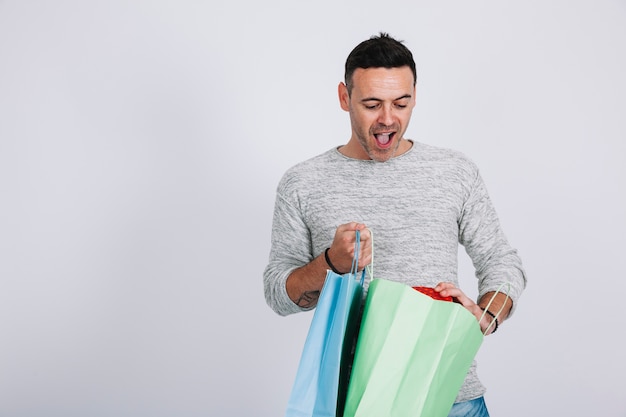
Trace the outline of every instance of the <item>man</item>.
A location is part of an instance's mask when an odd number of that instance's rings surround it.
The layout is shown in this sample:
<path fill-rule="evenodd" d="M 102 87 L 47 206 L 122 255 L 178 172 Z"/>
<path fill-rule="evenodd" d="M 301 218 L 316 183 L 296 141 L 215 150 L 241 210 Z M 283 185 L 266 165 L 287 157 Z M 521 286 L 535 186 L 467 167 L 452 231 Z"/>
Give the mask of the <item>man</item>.
<path fill-rule="evenodd" d="M 273 223 L 270 259 L 264 273 L 265 296 L 268 303 L 278 314 L 285 315 L 315 308 L 328 268 L 344 274 L 350 270 L 354 249 L 355 230 L 361 230 L 360 270 L 372 261 L 372 241 L 370 230 L 375 234 L 376 277 L 404 283 L 408 285 L 433 287 L 443 296 L 451 296 L 475 316 L 486 334 L 492 333 L 512 312 L 526 284 L 521 262 L 515 250 L 508 244 L 477 168 L 470 160 L 460 153 L 404 139 L 415 103 L 416 71 L 412 53 L 400 42 L 382 33 L 359 44 L 348 56 L 345 67 L 345 82 L 339 84 L 338 93 L 341 108 L 349 113 L 352 133 L 347 143 L 297 165 L 287 171 L 278 186 Z M 478 379 L 475 362 L 470 369 L 449 416 L 489 416 L 483 398 L 485 389 Z M 476 269 L 479 295 L 477 304 L 458 289 L 457 256 L 459 243 L 464 246 Z M 482 312 L 494 294 L 495 298 L 486 315 Z M 506 282 L 508 295 L 496 291 Z"/>

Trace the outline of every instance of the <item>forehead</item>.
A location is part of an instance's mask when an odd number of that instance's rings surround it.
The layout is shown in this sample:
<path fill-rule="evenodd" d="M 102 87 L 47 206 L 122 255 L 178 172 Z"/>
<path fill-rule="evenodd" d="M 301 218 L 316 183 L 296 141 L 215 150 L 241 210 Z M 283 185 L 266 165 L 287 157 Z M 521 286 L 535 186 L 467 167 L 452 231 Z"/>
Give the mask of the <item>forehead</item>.
<path fill-rule="evenodd" d="M 413 74 L 411 70 L 408 66 L 394 68 L 366 68 L 368 69 L 359 68 L 354 71 L 352 79 L 353 93 L 361 97 L 375 97 L 383 99 L 389 97 L 399 97 L 406 94 L 412 95 L 414 89 Z"/>

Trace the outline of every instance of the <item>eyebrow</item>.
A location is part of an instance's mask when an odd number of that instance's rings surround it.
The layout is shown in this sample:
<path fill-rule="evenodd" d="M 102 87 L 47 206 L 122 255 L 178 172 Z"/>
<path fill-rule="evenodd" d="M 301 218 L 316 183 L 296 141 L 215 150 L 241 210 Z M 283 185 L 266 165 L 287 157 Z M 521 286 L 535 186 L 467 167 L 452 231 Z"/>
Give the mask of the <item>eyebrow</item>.
<path fill-rule="evenodd" d="M 362 98 L 361 102 L 365 102 L 372 101 L 380 102 L 384 101 L 384 100 L 374 97 L 368 97 L 363 99 Z M 408 94 L 406 94 L 393 100 L 394 102 L 399 100 L 408 99 L 412 98 L 412 95 Z"/>

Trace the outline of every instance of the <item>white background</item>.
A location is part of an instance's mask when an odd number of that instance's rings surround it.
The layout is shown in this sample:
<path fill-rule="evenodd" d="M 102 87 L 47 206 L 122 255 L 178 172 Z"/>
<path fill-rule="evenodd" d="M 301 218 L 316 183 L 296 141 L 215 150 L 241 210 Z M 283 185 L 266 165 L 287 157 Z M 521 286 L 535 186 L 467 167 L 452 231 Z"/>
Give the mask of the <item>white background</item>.
<path fill-rule="evenodd" d="M 489 390 L 486 397 L 492 416 L 626 416 L 624 334 L 626 202 L 626 1 L 320 1 L 305 3 L 285 1 L 24 1 L 0 1 L 0 416 L 282 416 L 312 313 L 280 318 L 265 305 L 261 277 L 268 255 L 275 186 L 287 167 L 347 141 L 350 132 L 347 114 L 340 110 L 335 93 L 346 56 L 357 43 L 382 30 L 402 40 L 414 52 L 419 72 L 417 104 L 407 138 L 463 151 L 479 165 L 511 244 L 520 251 L 530 281 L 515 316 L 484 342 L 479 355 L 479 373 Z M 462 252 L 460 275 L 466 292 L 476 292 L 472 268 Z"/>

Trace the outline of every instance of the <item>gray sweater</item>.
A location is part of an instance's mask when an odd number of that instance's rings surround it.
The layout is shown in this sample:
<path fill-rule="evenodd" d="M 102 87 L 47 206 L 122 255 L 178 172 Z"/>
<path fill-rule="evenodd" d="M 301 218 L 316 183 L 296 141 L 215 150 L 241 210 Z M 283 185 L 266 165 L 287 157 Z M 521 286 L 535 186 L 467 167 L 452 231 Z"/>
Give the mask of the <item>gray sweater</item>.
<path fill-rule="evenodd" d="M 332 243 L 337 226 L 354 221 L 365 224 L 374 233 L 374 277 L 405 283 L 411 286 L 433 286 L 442 281 L 458 284 L 457 269 L 458 244 L 463 245 L 475 268 L 478 285 L 479 298 L 487 292 L 498 290 L 503 282 L 509 282 L 508 293 L 515 307 L 526 283 L 521 261 L 501 230 L 497 216 L 475 164 L 460 153 L 415 142 L 409 151 L 384 163 L 347 158 L 335 148 L 295 166 L 287 171 L 278 185 L 273 223 L 269 262 L 264 272 L 264 289 L 268 306 L 283 316 L 304 310 L 291 301 L 286 292 L 285 282 L 292 271 L 310 262 Z M 485 389 L 477 378 L 474 362 L 456 401 L 469 400 L 484 395 Z M 367 277 L 365 291 L 372 277 Z"/>

